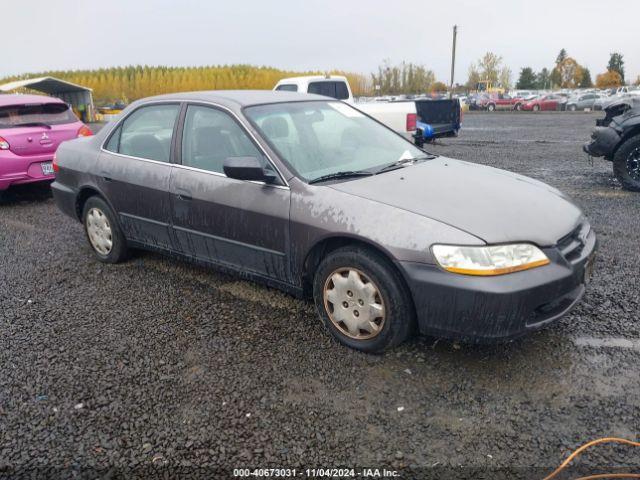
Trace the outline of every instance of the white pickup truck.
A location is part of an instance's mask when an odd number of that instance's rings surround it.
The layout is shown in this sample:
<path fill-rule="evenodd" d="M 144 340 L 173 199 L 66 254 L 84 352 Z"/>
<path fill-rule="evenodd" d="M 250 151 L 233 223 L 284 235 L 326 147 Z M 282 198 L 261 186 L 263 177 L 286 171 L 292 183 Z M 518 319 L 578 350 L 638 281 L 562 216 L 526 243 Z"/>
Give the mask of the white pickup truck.
<path fill-rule="evenodd" d="M 413 137 L 418 144 L 439 136 L 456 135 L 460 127 L 461 117 L 460 105 L 458 100 L 430 100 L 383 102 L 355 102 L 347 77 L 328 74 L 327 76 L 306 76 L 283 79 L 276 84 L 274 90 L 317 94 L 334 98 L 352 104 L 358 109 L 367 114 L 401 134 L 407 137 Z"/>

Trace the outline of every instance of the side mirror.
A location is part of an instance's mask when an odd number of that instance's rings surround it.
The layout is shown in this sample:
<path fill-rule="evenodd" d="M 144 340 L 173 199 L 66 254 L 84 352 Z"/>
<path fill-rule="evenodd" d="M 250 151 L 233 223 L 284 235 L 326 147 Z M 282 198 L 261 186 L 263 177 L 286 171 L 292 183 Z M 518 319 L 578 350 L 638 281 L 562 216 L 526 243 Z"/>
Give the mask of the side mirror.
<path fill-rule="evenodd" d="M 275 174 L 265 169 L 259 158 L 255 157 L 229 157 L 224 160 L 223 165 L 223 169 L 227 177 L 239 180 L 256 181 L 262 181 L 266 183 L 274 183 L 277 178 Z"/>

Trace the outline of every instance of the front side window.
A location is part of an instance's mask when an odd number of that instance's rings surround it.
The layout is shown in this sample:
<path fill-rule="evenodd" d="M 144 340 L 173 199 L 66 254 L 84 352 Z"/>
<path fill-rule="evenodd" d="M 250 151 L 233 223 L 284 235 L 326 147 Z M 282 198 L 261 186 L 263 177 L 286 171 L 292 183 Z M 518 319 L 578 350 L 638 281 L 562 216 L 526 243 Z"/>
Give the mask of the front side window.
<path fill-rule="evenodd" d="M 173 130 L 180 108 L 178 104 L 152 105 L 140 108 L 127 117 L 119 127 L 114 131 L 105 148 L 110 151 L 130 156 L 164 162 L 169 162 Z"/>
<path fill-rule="evenodd" d="M 348 105 L 340 102 L 330 101 L 311 101 L 272 104 L 249 107 L 244 110 L 245 114 L 293 171 L 306 181 L 311 181 L 322 176 L 345 171 L 372 171 L 399 160 L 423 157 L 425 153 L 397 134 Z"/>
<path fill-rule="evenodd" d="M 182 165 L 219 173 L 224 173 L 223 165 L 226 158 L 235 157 L 251 156 L 263 159 L 263 156 L 245 132 L 229 114 L 214 108 L 192 105 L 187 110 L 182 141 Z"/>

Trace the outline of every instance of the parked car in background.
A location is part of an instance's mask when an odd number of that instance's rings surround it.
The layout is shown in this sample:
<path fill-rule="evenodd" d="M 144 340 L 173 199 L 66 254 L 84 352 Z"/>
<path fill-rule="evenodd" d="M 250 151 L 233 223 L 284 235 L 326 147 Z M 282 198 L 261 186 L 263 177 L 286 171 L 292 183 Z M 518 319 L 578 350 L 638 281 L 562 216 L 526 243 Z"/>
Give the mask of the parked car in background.
<path fill-rule="evenodd" d="M 36 95 L 10 94 L 12 95 L 0 95 L 0 194 L 13 185 L 54 180 L 54 174 L 52 162 L 54 154 L 61 142 L 81 137 L 93 135 L 91 130 L 78 119 L 68 105 L 58 98 Z"/>
<path fill-rule="evenodd" d="M 590 93 L 572 97 L 567 100 L 566 106 L 566 110 L 572 111 L 589 109 L 593 110 L 596 102 L 601 96 L 597 94 L 593 93 Z"/>
<path fill-rule="evenodd" d="M 462 116 L 460 102 L 456 99 L 444 99 L 441 95 L 435 94 L 430 97 L 417 98 L 413 96 L 409 99 L 406 94 L 386 103 L 355 102 L 352 93 L 347 77 L 331 75 L 333 76 L 307 76 L 281 79 L 272 90 L 317 94 L 337 99 L 350 104 L 408 138 L 414 138 L 417 145 L 421 145 L 425 142 L 439 137 L 457 135 L 461 127 Z"/>
<path fill-rule="evenodd" d="M 493 93 L 483 99 L 480 106 L 490 112 L 498 110 L 521 110 L 523 100 L 518 97 L 513 97 L 507 94 L 497 93 Z"/>
<path fill-rule="evenodd" d="M 471 95 L 467 98 L 467 102 L 471 111 L 482 110 L 484 101 L 489 98 L 489 94 L 485 93 L 476 93 Z"/>
<path fill-rule="evenodd" d="M 621 102 L 630 101 L 639 96 L 632 93 L 625 93 L 618 95 L 602 96 L 594 102 L 594 110 L 606 110 L 610 106 L 617 103 Z"/>
<path fill-rule="evenodd" d="M 521 109 L 527 111 L 555 111 L 564 110 L 567 102 L 566 97 L 555 94 L 548 94 L 536 98 L 522 104 Z"/>
<path fill-rule="evenodd" d="M 399 344 L 415 331 L 476 341 L 492 341 L 519 336 L 544 327 L 572 309 L 582 296 L 591 274 L 597 237 L 579 208 L 558 190 L 533 179 L 481 165 L 431 155 L 350 105 L 323 96 L 265 91 L 218 91 L 164 95 L 135 102 L 126 109 L 120 119 L 104 127 L 95 137 L 62 144 L 56 156 L 58 174 L 52 187 L 58 208 L 83 224 L 89 244 L 100 262 L 113 263 L 125 260 L 129 247 L 155 249 L 223 268 L 301 296 L 313 297 L 319 317 L 339 342 L 361 351 L 376 352 Z"/>
<path fill-rule="evenodd" d="M 538 95 L 535 91 L 527 90 L 516 90 L 514 91 L 508 92 L 511 97 L 519 98 L 523 100 L 530 100 L 538 96 Z"/>

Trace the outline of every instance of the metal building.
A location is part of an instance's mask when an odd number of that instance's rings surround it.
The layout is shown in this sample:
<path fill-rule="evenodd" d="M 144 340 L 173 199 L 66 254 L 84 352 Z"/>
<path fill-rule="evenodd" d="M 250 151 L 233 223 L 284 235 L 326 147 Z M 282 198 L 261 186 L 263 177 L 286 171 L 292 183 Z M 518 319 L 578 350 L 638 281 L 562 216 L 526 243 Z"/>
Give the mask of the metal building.
<path fill-rule="evenodd" d="M 84 122 L 92 122 L 95 118 L 95 109 L 93 104 L 92 89 L 59 79 L 52 77 L 41 77 L 15 81 L 0 85 L 0 92 L 8 92 L 24 88 L 41 92 L 61 99 L 71 106 L 81 118 Z"/>

